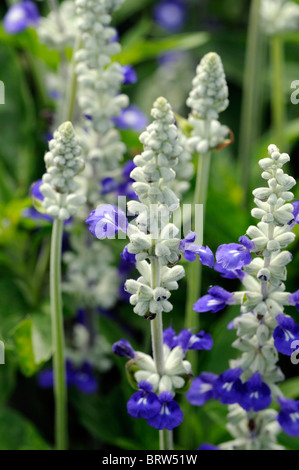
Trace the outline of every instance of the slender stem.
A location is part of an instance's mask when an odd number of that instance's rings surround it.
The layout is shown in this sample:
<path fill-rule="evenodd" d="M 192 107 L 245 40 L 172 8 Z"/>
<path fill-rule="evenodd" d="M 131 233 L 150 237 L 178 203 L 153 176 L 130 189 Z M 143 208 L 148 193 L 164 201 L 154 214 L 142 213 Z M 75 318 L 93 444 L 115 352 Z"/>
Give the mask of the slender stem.
<path fill-rule="evenodd" d="M 201 291 L 202 265 L 197 259 L 196 261 L 191 262 L 188 268 L 187 285 L 187 300 L 186 304 L 185 327 L 188 329 L 193 328 L 195 332 L 199 329 L 199 315 L 194 312 L 193 307 L 194 303 L 198 300 Z M 202 234 L 204 229 L 204 223 L 205 205 L 207 197 L 207 193 L 210 167 L 211 154 L 210 152 L 199 156 L 197 172 L 196 183 L 194 198 L 194 207 L 193 216 L 195 213 L 196 205 L 203 204 Z M 196 354 L 191 354 L 190 359 L 192 363 L 194 373 L 196 373 Z M 199 244 L 203 244 L 202 235 L 201 235 L 196 239 Z"/>
<path fill-rule="evenodd" d="M 57 450 L 65 450 L 67 447 L 67 392 L 65 374 L 64 339 L 62 301 L 60 288 L 61 282 L 61 256 L 63 225 L 63 221 L 55 219 L 53 223 L 51 243 L 50 270 L 50 294 L 51 306 L 52 328 L 52 338 L 54 350 L 54 385 L 55 407 L 55 437 Z"/>
<path fill-rule="evenodd" d="M 163 343 L 163 327 L 162 314 L 158 313 L 155 318 L 151 322 L 151 329 L 152 343 L 153 355 L 156 366 L 157 371 L 161 377 L 164 373 L 165 366 L 164 362 Z M 159 431 L 160 450 L 173 450 L 173 432 L 165 429 Z M 152 270 L 151 275 L 151 284 L 152 290 L 160 286 L 160 269 L 159 260 L 153 256 L 151 259 L 151 266 Z"/>
<path fill-rule="evenodd" d="M 63 121 L 72 121 L 74 114 L 76 102 L 77 81 L 76 66 L 75 55 L 76 51 L 80 48 L 81 40 L 81 35 L 77 35 L 76 42 L 74 46 L 72 60 L 70 65 L 69 76 L 67 91 L 65 104 L 65 108 L 64 117 Z"/>
<path fill-rule="evenodd" d="M 261 0 L 252 0 L 251 5 L 247 39 L 243 85 L 243 94 L 241 116 L 239 148 L 239 152 L 241 175 L 241 185 L 243 189 L 243 206 L 247 207 L 248 203 L 250 176 L 250 159 L 252 151 L 252 147 L 257 133 L 257 123 L 259 122 L 257 112 L 259 108 L 257 104 L 259 100 L 259 90 L 261 81 L 261 71 L 259 66 L 260 62 L 261 46 L 260 11 Z"/>
<path fill-rule="evenodd" d="M 284 60 L 283 41 L 279 35 L 276 35 L 272 38 L 271 43 L 272 74 L 272 98 L 271 102 L 272 112 L 272 120 L 274 129 L 275 139 L 275 143 L 279 148 L 283 148 L 283 130 L 285 114 L 285 105 L 283 83 L 283 66 Z"/>

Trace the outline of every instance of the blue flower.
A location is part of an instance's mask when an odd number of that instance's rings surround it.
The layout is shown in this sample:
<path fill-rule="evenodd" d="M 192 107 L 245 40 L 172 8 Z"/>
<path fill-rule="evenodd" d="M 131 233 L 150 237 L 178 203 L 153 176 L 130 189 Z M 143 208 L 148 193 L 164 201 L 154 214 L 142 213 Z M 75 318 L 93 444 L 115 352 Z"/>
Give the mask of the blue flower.
<path fill-rule="evenodd" d="M 102 188 L 101 193 L 103 195 L 108 194 L 116 190 L 118 186 L 118 184 L 115 179 L 110 177 L 107 177 L 102 180 L 101 179 L 101 184 Z"/>
<path fill-rule="evenodd" d="M 210 334 L 206 333 L 202 330 L 197 334 L 193 334 L 188 330 L 182 330 L 177 337 L 177 345 L 181 347 L 185 353 L 188 350 L 210 350 L 213 345 L 213 340 Z"/>
<path fill-rule="evenodd" d="M 294 305 L 299 312 L 299 290 L 298 290 L 292 294 L 290 294 L 289 299 L 289 303 L 290 305 Z"/>
<path fill-rule="evenodd" d="M 122 71 L 124 78 L 123 84 L 133 84 L 137 82 L 137 76 L 136 72 L 133 67 L 129 65 L 124 65 L 126 66 L 122 66 Z"/>
<path fill-rule="evenodd" d="M 187 10 L 186 9 L 186 5 L 179 0 L 164 0 L 154 7 L 154 18 L 157 23 L 162 27 L 169 31 L 174 32 L 181 30 L 184 25 L 186 17 Z"/>
<path fill-rule="evenodd" d="M 158 398 L 161 405 L 161 408 L 158 414 L 148 419 L 147 420 L 148 424 L 153 427 L 160 430 L 164 429 L 171 430 L 181 424 L 183 420 L 183 413 L 180 408 L 178 404 L 173 400 L 173 394 L 167 391 L 165 391 L 160 393 Z"/>
<path fill-rule="evenodd" d="M 75 386 L 82 392 L 86 394 L 91 394 L 96 392 L 98 388 L 98 385 L 95 377 L 94 377 L 91 365 L 86 361 L 79 367 L 75 367 L 68 359 L 66 362 L 66 380 L 67 386 Z M 53 369 L 47 369 L 38 374 L 38 383 L 41 387 L 46 388 L 52 388 L 54 383 L 54 376 Z"/>
<path fill-rule="evenodd" d="M 136 258 L 135 254 L 129 253 L 127 247 L 128 246 L 125 246 L 122 253 L 120 255 L 123 261 L 134 266 L 135 266 L 136 262 Z"/>
<path fill-rule="evenodd" d="M 209 443 L 204 443 L 196 450 L 220 450 L 218 446 L 215 446 Z"/>
<path fill-rule="evenodd" d="M 121 210 L 112 205 L 104 204 L 97 207 L 97 209 L 92 211 L 86 220 L 89 230 L 93 236 L 99 239 L 114 237 L 119 230 L 126 233 L 127 228 L 128 224 L 125 213 Z"/>
<path fill-rule="evenodd" d="M 53 222 L 53 218 L 47 214 L 46 213 L 42 213 L 37 210 L 33 207 L 28 207 L 30 208 L 25 208 L 22 212 L 22 217 L 31 219 L 32 220 L 37 222 L 44 221 L 49 222 Z"/>
<path fill-rule="evenodd" d="M 212 373 L 207 372 L 203 372 L 203 373 L 193 380 L 189 389 L 186 395 L 187 400 L 193 405 L 197 406 L 201 406 L 207 401 L 215 397 L 214 385 L 216 380 L 217 380 L 218 376 Z"/>
<path fill-rule="evenodd" d="M 127 410 L 130 416 L 136 418 L 142 418 L 149 419 L 153 417 L 153 416 L 157 416 L 161 409 L 162 405 L 159 399 L 156 394 L 152 392 L 152 385 L 145 381 L 143 381 L 138 384 L 140 390 L 132 395 L 127 404 Z"/>
<path fill-rule="evenodd" d="M 281 408 L 281 410 L 277 417 L 277 419 L 284 432 L 293 437 L 299 437 L 299 401 L 284 398 L 284 397 L 277 398 Z"/>
<path fill-rule="evenodd" d="M 123 130 L 131 129 L 137 132 L 141 132 L 146 126 L 148 122 L 147 116 L 142 112 L 140 108 L 135 105 L 132 105 L 122 110 L 120 115 L 112 119 L 116 126 Z"/>
<path fill-rule="evenodd" d="M 39 20 L 40 15 L 36 6 L 34 2 L 27 0 L 11 6 L 4 17 L 3 22 L 3 26 L 5 31 L 9 34 L 13 34 L 18 33 L 24 30 L 30 26 L 36 26 Z"/>
<path fill-rule="evenodd" d="M 291 347 L 294 340 L 299 340 L 299 325 L 295 323 L 293 319 L 282 314 L 280 314 L 275 317 L 278 325 L 275 329 L 273 335 L 274 340 L 274 344 L 277 350 L 281 353 L 286 355 L 291 356 L 294 350 L 295 349 Z"/>
<path fill-rule="evenodd" d="M 170 349 L 174 348 L 177 344 L 177 338 L 175 332 L 171 326 L 163 331 L 163 343 L 169 347 Z"/>
<path fill-rule="evenodd" d="M 193 309 L 198 312 L 204 312 L 211 311 L 213 314 L 222 309 L 228 304 L 234 304 L 234 299 L 233 294 L 218 286 L 214 286 L 208 290 L 208 294 L 202 297 L 194 304 Z"/>
<path fill-rule="evenodd" d="M 289 223 L 292 229 L 296 224 L 299 224 L 299 200 L 297 200 L 292 203 L 293 207 L 293 213 L 294 219 L 292 219 Z"/>
<path fill-rule="evenodd" d="M 220 273 L 223 278 L 233 279 L 237 278 L 241 280 L 244 278 L 245 274 L 242 270 L 239 269 L 229 270 L 223 267 L 220 263 L 216 262 L 214 266 L 214 270 Z"/>
<path fill-rule="evenodd" d="M 180 243 L 179 248 L 184 254 L 185 259 L 192 262 L 196 259 L 197 254 L 201 263 L 212 268 L 214 264 L 214 256 L 212 252 L 209 247 L 205 247 L 198 245 L 193 244 L 196 238 L 196 232 L 190 232 Z"/>
<path fill-rule="evenodd" d="M 214 384 L 214 390 L 216 398 L 220 398 L 221 404 L 230 404 L 239 403 L 242 395 L 243 387 L 242 383 L 239 377 L 242 373 L 242 369 L 238 367 L 239 368 L 230 369 L 222 373 L 217 379 Z"/>
<path fill-rule="evenodd" d="M 113 344 L 112 349 L 113 353 L 117 355 L 122 357 L 126 357 L 132 359 L 135 357 L 135 352 L 129 341 L 125 340 L 126 339 L 122 339 Z"/>
<path fill-rule="evenodd" d="M 254 243 L 245 236 L 239 238 L 240 244 L 233 243 L 220 245 L 216 252 L 216 261 L 226 270 L 236 270 L 241 269 L 244 265 L 248 265 L 251 261 L 251 255 L 250 251 L 254 250 L 255 246 Z"/>
<path fill-rule="evenodd" d="M 248 412 L 252 409 L 256 412 L 260 411 L 268 407 L 271 403 L 271 391 L 268 385 L 263 382 L 262 381 L 261 373 L 255 372 L 247 382 L 243 384 L 243 387 L 241 397 L 239 401 L 240 406 Z"/>

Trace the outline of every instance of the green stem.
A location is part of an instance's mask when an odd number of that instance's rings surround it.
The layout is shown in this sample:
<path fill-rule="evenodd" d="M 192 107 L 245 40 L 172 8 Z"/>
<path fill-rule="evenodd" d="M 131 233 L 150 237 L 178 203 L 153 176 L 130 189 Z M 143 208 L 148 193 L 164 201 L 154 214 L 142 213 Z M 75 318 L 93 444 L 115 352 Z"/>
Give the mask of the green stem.
<path fill-rule="evenodd" d="M 201 292 L 202 266 L 198 260 L 194 260 L 188 267 L 187 284 L 187 298 L 186 305 L 185 326 L 186 330 L 192 328 L 194 332 L 197 332 L 199 325 L 199 314 L 194 312 L 193 307 L 194 303 L 198 300 Z M 204 218 L 207 195 L 211 155 L 211 151 L 206 154 L 199 155 L 195 190 L 194 197 L 194 207 L 193 216 L 195 215 L 196 205 L 201 204 L 203 205 L 202 234 L 204 229 Z M 193 373 L 196 373 L 196 369 L 197 355 L 191 352 L 190 351 L 189 358 L 192 364 Z M 197 243 L 201 245 L 203 242 L 201 234 L 197 239 Z"/>
<path fill-rule="evenodd" d="M 151 332 L 152 342 L 153 356 L 155 363 L 157 371 L 160 376 L 164 375 L 165 364 L 164 364 L 163 341 L 163 328 L 162 313 L 157 313 L 156 317 L 151 321 Z M 159 431 L 160 450 L 173 450 L 173 432 L 165 429 Z M 152 290 L 160 286 L 160 269 L 159 260 L 153 256 L 151 259 L 151 284 Z"/>
<path fill-rule="evenodd" d="M 80 48 L 81 40 L 81 35 L 78 35 L 74 47 L 72 60 L 70 65 L 69 76 L 67 91 L 65 105 L 65 110 L 63 122 L 66 121 L 72 121 L 74 114 L 76 102 L 77 81 L 76 66 L 75 55 L 76 51 Z"/>
<path fill-rule="evenodd" d="M 274 130 L 275 139 L 275 143 L 279 148 L 283 148 L 283 130 L 285 114 L 284 89 L 283 88 L 283 68 L 284 58 L 283 41 L 279 35 L 275 35 L 271 41 L 271 48 L 272 70 L 272 98 L 271 102 L 272 112 L 272 119 Z"/>
<path fill-rule="evenodd" d="M 253 144 L 257 135 L 257 125 L 259 121 L 258 115 L 259 109 L 258 103 L 259 101 L 259 92 L 262 80 L 261 76 L 262 72 L 260 67 L 261 43 L 260 12 L 261 0 L 252 0 L 251 5 L 248 30 L 245 60 L 245 66 L 243 84 L 243 94 L 241 116 L 239 148 L 239 152 L 241 175 L 241 184 L 243 191 L 243 206 L 247 208 L 249 200 L 250 168 L 250 160 Z"/>
<path fill-rule="evenodd" d="M 55 438 L 57 450 L 65 450 L 67 447 L 67 393 L 65 375 L 64 339 L 62 303 L 61 292 L 60 288 L 61 282 L 61 256 L 63 225 L 63 221 L 55 219 L 53 223 L 51 243 L 50 268 L 50 294 L 51 306 L 52 328 L 52 337 L 54 353 L 54 385 L 55 407 Z"/>

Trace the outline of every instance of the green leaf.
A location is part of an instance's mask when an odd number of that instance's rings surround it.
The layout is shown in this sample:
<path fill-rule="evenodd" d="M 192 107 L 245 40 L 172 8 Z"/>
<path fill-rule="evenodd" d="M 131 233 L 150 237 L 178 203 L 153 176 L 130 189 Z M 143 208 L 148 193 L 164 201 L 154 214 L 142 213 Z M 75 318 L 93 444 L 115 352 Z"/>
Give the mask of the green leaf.
<path fill-rule="evenodd" d="M 154 58 L 164 52 L 175 50 L 187 50 L 199 47 L 208 42 L 210 37 L 207 33 L 201 32 L 199 33 L 184 33 L 161 39 L 152 39 L 150 40 L 140 39 L 133 44 L 129 43 L 129 45 L 123 49 L 123 51 L 115 56 L 114 59 L 122 64 L 129 64 L 133 65 L 146 60 Z"/>
<path fill-rule="evenodd" d="M 298 399 L 299 397 L 299 377 L 296 377 L 285 380 L 283 383 L 280 384 L 280 388 L 282 392 L 287 398 L 294 399 Z"/>
<path fill-rule="evenodd" d="M 0 408 L 0 450 L 20 450 L 24 449 L 41 450 L 50 450 L 50 447 L 39 434 L 33 424 L 16 411 L 8 408 Z"/>
<path fill-rule="evenodd" d="M 15 329 L 13 335 L 15 350 L 20 368 L 24 375 L 29 376 L 33 375 L 41 366 L 45 362 L 50 358 L 52 353 L 51 336 L 51 329 L 50 316 L 45 314 L 46 315 L 35 315 L 22 321 Z"/>

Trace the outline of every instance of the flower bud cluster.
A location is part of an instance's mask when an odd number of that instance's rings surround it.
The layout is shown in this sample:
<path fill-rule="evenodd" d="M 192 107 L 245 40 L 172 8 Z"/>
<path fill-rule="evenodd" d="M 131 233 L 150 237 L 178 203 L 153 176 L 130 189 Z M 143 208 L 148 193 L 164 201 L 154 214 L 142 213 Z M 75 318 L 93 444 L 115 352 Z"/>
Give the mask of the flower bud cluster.
<path fill-rule="evenodd" d="M 84 161 L 81 157 L 81 148 L 77 142 L 72 124 L 69 122 L 65 122 L 54 133 L 53 138 L 49 143 L 49 149 L 44 158 L 47 170 L 42 179 L 44 183 L 40 186 L 40 190 L 44 197 L 42 204 L 49 216 L 62 220 L 66 220 L 77 212 L 77 207 L 85 202 L 85 197 L 76 193 L 79 186 L 75 180 L 75 176 L 84 169 Z"/>
<path fill-rule="evenodd" d="M 193 128 L 191 132 L 191 137 L 188 142 L 190 148 L 194 151 L 203 154 L 220 145 L 225 139 L 229 131 L 228 127 L 221 125 L 218 121 L 219 113 L 224 111 L 228 106 L 228 89 L 222 63 L 218 54 L 212 52 L 205 55 L 196 69 L 196 75 L 192 82 L 193 87 L 187 100 L 187 104 L 191 109 L 191 113 L 188 120 Z"/>
<path fill-rule="evenodd" d="M 68 47 L 72 48 L 74 44 L 78 26 L 75 11 L 75 5 L 73 1 L 67 0 L 58 5 L 57 3 L 57 9 L 51 11 L 47 17 L 41 17 L 37 27 L 37 31 L 40 41 L 50 48 L 62 50 Z"/>

